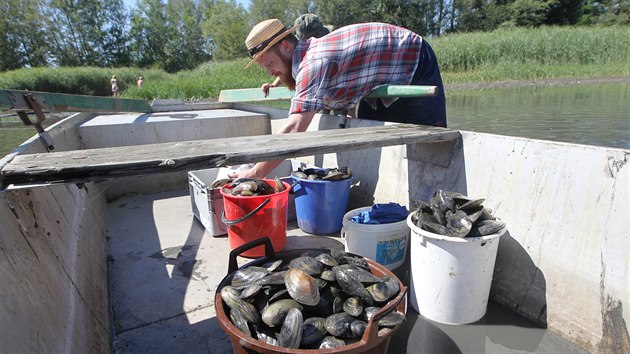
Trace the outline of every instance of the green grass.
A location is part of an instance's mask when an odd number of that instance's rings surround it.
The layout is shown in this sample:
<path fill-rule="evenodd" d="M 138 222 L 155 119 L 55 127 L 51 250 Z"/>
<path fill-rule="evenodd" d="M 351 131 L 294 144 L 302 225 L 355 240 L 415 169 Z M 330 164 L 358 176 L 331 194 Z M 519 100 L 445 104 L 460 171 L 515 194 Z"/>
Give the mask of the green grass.
<path fill-rule="evenodd" d="M 505 28 L 491 32 L 452 34 L 437 38 L 428 39 L 437 54 L 445 83 L 464 83 L 561 78 L 614 77 L 630 77 L 630 26 L 620 27 L 543 27 L 534 29 L 516 28 Z M 221 89 L 253 88 L 272 80 L 259 66 L 243 69 L 249 59 L 244 58 L 238 60 L 204 64 L 194 70 L 170 74 L 156 69 L 122 68 L 113 69 L 88 67 L 72 68 L 45 68 L 23 69 L 0 73 L 0 89 L 8 89 L 55 92 L 103 96 L 111 95 L 109 81 L 113 74 L 117 75 L 123 97 L 151 99 L 164 98 L 197 99 L 217 98 Z M 134 84 L 138 76 L 144 76 L 145 84 L 142 89 L 137 89 Z"/>

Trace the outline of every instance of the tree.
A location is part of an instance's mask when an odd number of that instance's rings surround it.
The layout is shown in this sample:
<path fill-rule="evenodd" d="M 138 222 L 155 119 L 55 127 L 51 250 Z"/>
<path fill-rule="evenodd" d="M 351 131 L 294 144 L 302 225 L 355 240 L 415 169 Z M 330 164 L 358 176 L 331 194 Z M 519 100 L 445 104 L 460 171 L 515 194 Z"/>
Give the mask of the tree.
<path fill-rule="evenodd" d="M 45 23 L 44 17 L 41 10 L 44 4 L 39 0 L 18 0 L 14 1 L 4 1 L 0 2 L 0 11 L 4 14 L 11 14 L 11 16 L 0 16 L 0 54 L 0 71 L 11 70 L 26 67 L 44 66 L 48 64 L 48 52 L 49 48 L 46 40 Z"/>
<path fill-rule="evenodd" d="M 166 7 L 166 13 L 170 27 L 177 35 L 168 39 L 165 46 L 166 56 L 164 64 L 164 69 L 169 72 L 173 72 L 193 69 L 205 61 L 211 59 L 211 49 L 209 46 L 210 42 L 204 37 L 201 23 L 202 15 L 197 4 L 194 0 L 170 0 Z"/>
<path fill-rule="evenodd" d="M 104 67 L 128 63 L 128 53 L 126 49 L 127 38 L 125 28 L 127 20 L 127 14 L 123 7 L 122 0 L 49 0 L 46 15 L 50 20 L 47 24 L 48 38 L 52 47 L 51 52 L 55 62 L 62 66 L 80 66 L 84 65 Z"/>
<path fill-rule="evenodd" d="M 205 19 L 202 23 L 203 32 L 207 38 L 212 38 L 215 47 L 212 53 L 212 59 L 225 60 L 241 58 L 245 55 L 245 39 L 252 26 L 251 22 L 247 21 L 247 12 L 242 6 L 237 4 L 232 0 L 228 1 L 222 0 L 207 0 L 202 3 L 203 12 Z"/>
<path fill-rule="evenodd" d="M 165 68 L 168 60 L 166 48 L 167 44 L 171 39 L 176 37 L 176 32 L 169 22 L 166 13 L 166 6 L 159 0 L 140 0 L 137 5 L 137 8 L 132 11 L 131 19 L 132 55 L 134 61 L 137 66 L 144 67 L 156 67 Z"/>

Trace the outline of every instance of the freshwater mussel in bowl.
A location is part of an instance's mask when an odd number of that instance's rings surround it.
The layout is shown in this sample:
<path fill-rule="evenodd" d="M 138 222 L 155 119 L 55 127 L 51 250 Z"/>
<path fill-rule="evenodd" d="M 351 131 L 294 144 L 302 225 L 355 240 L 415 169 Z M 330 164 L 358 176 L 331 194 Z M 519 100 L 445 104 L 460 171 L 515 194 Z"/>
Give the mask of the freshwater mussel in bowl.
<path fill-rule="evenodd" d="M 274 194 L 283 191 L 285 187 L 278 177 L 275 177 L 274 182 L 271 184 L 264 180 L 255 178 L 221 179 L 217 180 L 212 183 L 211 188 L 222 188 L 224 193 L 239 196 L 257 196 Z"/>
<path fill-rule="evenodd" d="M 247 336 L 270 345 L 293 349 L 337 348 L 359 341 L 363 336 L 370 318 L 391 301 L 397 298 L 401 291 L 399 280 L 386 274 L 377 275 L 371 271 L 369 264 L 361 257 L 333 248 L 329 254 L 325 251 L 307 251 L 294 258 L 278 260 L 257 266 L 249 266 L 233 272 L 227 279 L 228 283 L 220 291 L 221 298 L 229 310 L 229 317 L 234 326 Z M 392 310 L 378 321 L 379 334 L 386 333 L 405 321 L 405 315 L 392 306 Z"/>
<path fill-rule="evenodd" d="M 426 231 L 441 235 L 461 238 L 468 237 L 477 237 L 500 233 L 507 225 L 492 215 L 492 209 L 482 206 L 486 199 L 480 198 L 471 198 L 460 193 L 437 190 L 429 203 L 422 201 L 416 201 L 418 207 L 411 217 L 414 224 Z"/>
<path fill-rule="evenodd" d="M 303 168 L 301 167 L 291 173 L 291 175 L 296 178 L 307 180 L 312 180 L 333 181 L 345 179 L 352 177 L 352 172 L 348 167 L 334 168 Z"/>

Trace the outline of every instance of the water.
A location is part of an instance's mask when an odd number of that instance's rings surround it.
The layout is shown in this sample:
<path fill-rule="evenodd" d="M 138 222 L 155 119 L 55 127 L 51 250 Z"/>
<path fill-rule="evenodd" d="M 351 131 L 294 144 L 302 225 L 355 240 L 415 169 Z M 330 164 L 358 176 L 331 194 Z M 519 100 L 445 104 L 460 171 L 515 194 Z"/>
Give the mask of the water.
<path fill-rule="evenodd" d="M 617 82 L 613 83 L 560 86 L 503 88 L 447 91 L 447 105 L 448 123 L 450 128 L 564 142 L 623 148 L 630 149 L 630 82 Z M 21 143 L 35 133 L 34 128 L 23 126 L 16 117 L 0 119 L 0 156 L 4 156 Z M 44 125 L 49 125 L 50 120 Z"/>
<path fill-rule="evenodd" d="M 630 82 L 563 86 L 507 88 L 447 91 L 447 111 L 449 128 L 556 141 L 613 147 L 630 149 Z"/>

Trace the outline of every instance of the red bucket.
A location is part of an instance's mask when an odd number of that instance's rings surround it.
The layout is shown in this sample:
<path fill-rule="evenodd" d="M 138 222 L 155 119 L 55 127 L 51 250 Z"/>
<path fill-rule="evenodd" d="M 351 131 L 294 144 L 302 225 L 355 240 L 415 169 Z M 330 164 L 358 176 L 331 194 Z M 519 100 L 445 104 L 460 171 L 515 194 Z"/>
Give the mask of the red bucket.
<path fill-rule="evenodd" d="M 224 202 L 224 213 L 221 220 L 226 223 L 230 249 L 235 249 L 251 241 L 267 236 L 271 241 L 274 251 L 280 251 L 285 247 L 286 241 L 287 215 L 288 195 L 291 187 L 287 182 L 282 182 L 285 189 L 275 194 L 258 196 L 237 196 L 224 192 L 222 187 L 221 192 Z M 242 253 L 241 256 L 251 258 L 257 258 L 265 255 L 264 245 Z M 262 179 L 271 185 L 275 185 L 275 180 Z"/>

